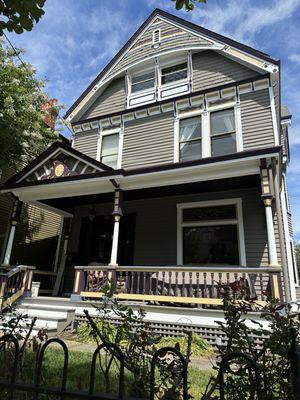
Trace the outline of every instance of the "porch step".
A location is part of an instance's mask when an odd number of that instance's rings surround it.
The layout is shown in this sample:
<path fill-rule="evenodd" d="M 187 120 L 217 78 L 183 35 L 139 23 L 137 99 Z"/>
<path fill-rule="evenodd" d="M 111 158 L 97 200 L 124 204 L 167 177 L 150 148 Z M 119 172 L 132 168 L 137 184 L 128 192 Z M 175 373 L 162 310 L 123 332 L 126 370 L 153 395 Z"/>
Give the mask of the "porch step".
<path fill-rule="evenodd" d="M 74 321 L 75 317 L 75 308 L 69 307 L 62 303 L 58 304 L 56 302 L 51 304 L 47 301 L 43 301 L 42 298 L 25 298 L 18 304 L 17 311 L 23 315 L 27 315 L 29 320 L 31 320 L 35 317 L 37 317 L 36 323 L 34 327 L 33 334 L 34 335 L 40 330 L 46 328 L 48 336 L 53 336 L 58 335 L 64 331 L 66 327 L 70 325 Z"/>

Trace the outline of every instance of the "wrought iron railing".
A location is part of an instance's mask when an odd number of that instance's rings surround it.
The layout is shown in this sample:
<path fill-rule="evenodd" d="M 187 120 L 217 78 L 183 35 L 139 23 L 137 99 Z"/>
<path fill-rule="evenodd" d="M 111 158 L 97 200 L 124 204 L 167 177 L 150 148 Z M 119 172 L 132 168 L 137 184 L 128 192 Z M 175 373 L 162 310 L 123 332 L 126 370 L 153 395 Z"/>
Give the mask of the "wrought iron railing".
<path fill-rule="evenodd" d="M 32 282 L 33 273 L 36 268 L 32 266 L 20 265 L 12 268 L 3 267 L 0 272 L 0 310 L 12 304 L 19 298 L 23 295 L 25 291 L 30 291 Z"/>
<path fill-rule="evenodd" d="M 103 287 L 109 282 L 114 282 L 115 289 L 114 296 L 119 299 L 140 301 L 189 304 L 222 305 L 221 284 L 239 285 L 247 299 L 255 299 L 258 303 L 265 304 L 268 295 L 283 301 L 284 299 L 280 268 L 270 267 L 251 268 L 247 267 L 225 267 L 151 266 L 117 267 L 113 268 L 108 266 L 77 266 L 76 270 L 74 287 L 74 294 L 87 298 L 98 298 L 103 296 Z"/>

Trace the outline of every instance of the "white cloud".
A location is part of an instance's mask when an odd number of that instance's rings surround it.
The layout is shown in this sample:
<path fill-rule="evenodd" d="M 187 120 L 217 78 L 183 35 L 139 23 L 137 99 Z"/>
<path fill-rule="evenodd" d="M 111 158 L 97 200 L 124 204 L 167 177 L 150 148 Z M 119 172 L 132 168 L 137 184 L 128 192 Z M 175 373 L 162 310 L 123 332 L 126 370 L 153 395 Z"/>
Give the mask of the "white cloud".
<path fill-rule="evenodd" d="M 300 63 L 300 53 L 296 53 L 298 54 L 292 54 L 289 56 L 288 57 L 289 60 L 293 62 Z"/>

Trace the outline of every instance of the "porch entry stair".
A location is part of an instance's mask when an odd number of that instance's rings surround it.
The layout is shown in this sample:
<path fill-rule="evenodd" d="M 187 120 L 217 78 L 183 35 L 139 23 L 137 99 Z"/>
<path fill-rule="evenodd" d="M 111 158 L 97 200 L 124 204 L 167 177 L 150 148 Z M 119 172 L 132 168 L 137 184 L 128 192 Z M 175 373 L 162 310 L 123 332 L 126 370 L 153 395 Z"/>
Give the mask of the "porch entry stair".
<path fill-rule="evenodd" d="M 49 302 L 47 297 L 35 297 L 37 298 L 28 297 L 21 300 L 17 307 L 17 311 L 23 315 L 27 315 L 29 320 L 31 320 L 35 317 L 37 317 L 36 323 L 33 330 L 32 335 L 36 335 L 39 330 L 46 328 L 48 336 L 55 336 L 60 334 L 74 321 L 75 317 L 75 308 L 69 307 L 64 303 L 59 304 L 55 303 Z"/>

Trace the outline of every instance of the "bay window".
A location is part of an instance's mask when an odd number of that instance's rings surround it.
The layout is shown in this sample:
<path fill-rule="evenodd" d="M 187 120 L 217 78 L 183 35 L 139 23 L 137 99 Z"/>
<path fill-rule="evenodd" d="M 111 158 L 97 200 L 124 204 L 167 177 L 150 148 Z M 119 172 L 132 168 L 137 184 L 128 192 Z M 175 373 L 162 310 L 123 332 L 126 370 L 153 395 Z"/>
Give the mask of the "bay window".
<path fill-rule="evenodd" d="M 236 130 L 235 125 L 234 108 L 214 112 L 211 112 L 210 116 L 211 135 L 211 155 L 216 156 L 233 153 L 237 151 L 236 142 Z"/>
<path fill-rule="evenodd" d="M 119 146 L 119 133 L 114 133 L 112 134 L 103 134 L 102 137 L 101 142 L 100 161 L 104 164 L 109 166 L 113 168 L 118 168 Z"/>
<path fill-rule="evenodd" d="M 202 142 L 201 116 L 190 118 L 180 120 L 179 147 L 180 161 L 187 161 L 201 158 L 202 150 Z"/>

